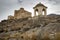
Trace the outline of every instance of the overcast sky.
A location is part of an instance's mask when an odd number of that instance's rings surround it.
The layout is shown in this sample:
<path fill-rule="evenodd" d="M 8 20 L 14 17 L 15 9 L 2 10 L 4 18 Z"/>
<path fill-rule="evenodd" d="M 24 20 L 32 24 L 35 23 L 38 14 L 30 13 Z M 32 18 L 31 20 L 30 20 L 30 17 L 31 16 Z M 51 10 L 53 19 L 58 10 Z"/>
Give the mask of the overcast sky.
<path fill-rule="evenodd" d="M 7 19 L 8 15 L 14 15 L 14 10 L 17 10 L 21 8 L 19 7 L 24 7 L 26 11 L 27 10 L 29 11 L 32 12 L 33 15 L 33 7 L 40 2 L 46 6 L 48 7 L 47 12 L 47 14 L 52 14 L 50 13 L 59 14 L 60 16 L 60 0 L 0 0 L 0 21 L 4 19 Z"/>

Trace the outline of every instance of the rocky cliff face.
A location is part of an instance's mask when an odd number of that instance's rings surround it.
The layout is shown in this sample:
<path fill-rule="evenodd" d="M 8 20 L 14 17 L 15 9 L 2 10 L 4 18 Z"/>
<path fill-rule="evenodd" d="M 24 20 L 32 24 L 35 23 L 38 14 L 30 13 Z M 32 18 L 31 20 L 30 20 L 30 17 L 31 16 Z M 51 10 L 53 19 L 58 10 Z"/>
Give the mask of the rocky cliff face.
<path fill-rule="evenodd" d="M 46 17 L 41 16 L 43 17 L 37 16 L 38 17 L 34 17 L 29 19 L 29 18 L 20 19 L 16 19 L 4 20 L 0 22 L 0 40 L 56 40 L 60 40 L 59 37 L 60 39 L 60 36 L 57 35 L 60 35 L 60 16 L 50 16 L 50 15 Z"/>

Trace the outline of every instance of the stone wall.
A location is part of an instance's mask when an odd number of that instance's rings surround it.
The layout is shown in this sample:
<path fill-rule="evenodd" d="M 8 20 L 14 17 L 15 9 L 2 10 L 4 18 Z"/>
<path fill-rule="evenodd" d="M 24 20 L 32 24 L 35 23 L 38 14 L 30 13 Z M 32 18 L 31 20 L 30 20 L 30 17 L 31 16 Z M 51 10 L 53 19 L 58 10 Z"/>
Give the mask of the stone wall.
<path fill-rule="evenodd" d="M 15 14 L 14 15 L 15 19 L 25 18 L 30 17 L 31 17 L 31 12 L 29 12 L 25 10 L 23 9 L 25 8 L 20 8 L 19 10 L 15 10 Z"/>
<path fill-rule="evenodd" d="M 8 19 L 14 19 L 14 16 L 10 16 L 12 15 L 8 16 Z"/>
<path fill-rule="evenodd" d="M 10 16 L 12 15 L 8 16 L 8 19 L 15 19 L 26 18 L 30 18 L 32 13 L 25 10 L 23 9 L 25 8 L 20 8 L 19 10 L 15 10 L 14 12 L 14 16 Z"/>

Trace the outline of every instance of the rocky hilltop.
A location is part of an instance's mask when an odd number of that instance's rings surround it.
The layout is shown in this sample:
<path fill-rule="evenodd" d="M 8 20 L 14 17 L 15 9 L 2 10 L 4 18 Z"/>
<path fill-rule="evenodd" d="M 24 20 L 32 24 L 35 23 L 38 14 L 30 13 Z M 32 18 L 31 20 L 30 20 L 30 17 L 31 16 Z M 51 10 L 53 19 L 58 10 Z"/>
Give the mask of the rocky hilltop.
<path fill-rule="evenodd" d="M 28 18 L 14 19 L 2 20 L 0 23 L 0 40 L 60 40 L 60 15 L 47 15 L 46 17 L 42 16 L 39 16 Z"/>

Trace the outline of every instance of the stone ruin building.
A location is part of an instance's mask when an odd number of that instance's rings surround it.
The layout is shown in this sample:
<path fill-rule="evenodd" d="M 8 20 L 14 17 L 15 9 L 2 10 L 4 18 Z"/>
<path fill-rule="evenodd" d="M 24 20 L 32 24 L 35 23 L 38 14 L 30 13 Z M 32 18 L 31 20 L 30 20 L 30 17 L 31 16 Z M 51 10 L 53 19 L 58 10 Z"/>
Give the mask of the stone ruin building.
<path fill-rule="evenodd" d="M 8 19 L 18 19 L 23 18 L 27 18 L 31 17 L 31 12 L 29 12 L 25 10 L 23 9 L 25 8 L 20 8 L 19 10 L 15 10 L 14 12 L 14 16 L 10 16 L 12 15 L 8 16 Z"/>
<path fill-rule="evenodd" d="M 12 15 L 8 16 L 8 19 L 18 19 L 23 18 L 27 18 L 31 17 L 31 15 L 32 13 L 25 10 L 23 9 L 25 8 L 20 8 L 19 10 L 15 10 L 14 12 L 14 16 L 10 16 Z M 33 6 L 34 11 L 34 15 L 35 17 L 38 12 L 38 15 L 42 16 L 44 14 L 45 17 L 47 13 L 47 9 L 46 11 L 47 7 L 41 3 L 38 3 L 34 8 Z M 36 12 L 37 12 L 37 13 L 36 14 Z M 43 14 L 43 12 L 44 12 L 44 13 Z"/>
<path fill-rule="evenodd" d="M 47 9 L 46 11 L 47 7 L 41 3 L 38 3 L 34 8 L 33 6 L 34 12 L 34 16 L 36 16 L 36 11 L 38 14 L 39 15 L 43 15 L 43 11 L 44 13 L 45 17 L 47 13 Z"/>

